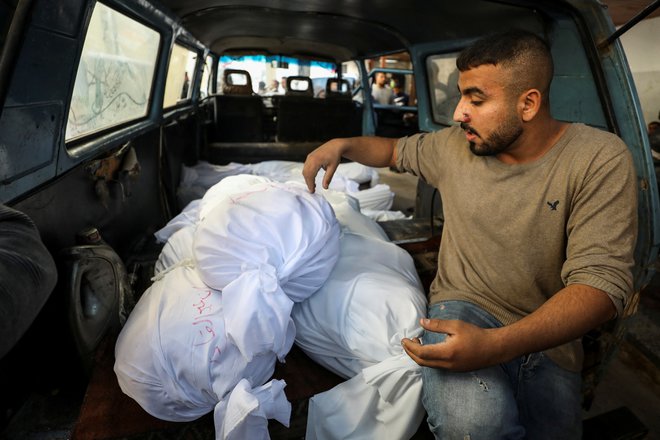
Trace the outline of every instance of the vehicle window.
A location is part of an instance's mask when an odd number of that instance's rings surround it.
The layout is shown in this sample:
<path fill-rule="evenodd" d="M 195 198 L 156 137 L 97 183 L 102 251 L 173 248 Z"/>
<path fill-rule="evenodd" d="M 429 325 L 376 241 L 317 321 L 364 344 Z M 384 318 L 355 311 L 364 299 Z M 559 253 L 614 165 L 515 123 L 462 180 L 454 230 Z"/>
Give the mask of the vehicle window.
<path fill-rule="evenodd" d="M 146 116 L 148 112 L 148 108 L 161 34 L 101 3 L 97 3 L 91 16 L 77 72 L 69 110 L 65 139 L 69 141 L 94 132 Z"/>
<path fill-rule="evenodd" d="M 332 93 L 340 93 L 348 96 L 352 96 L 354 101 L 363 102 L 362 95 L 360 92 L 360 71 L 357 62 L 353 61 L 349 61 L 341 64 L 341 82 L 337 81 L 331 81 L 329 86 Z M 328 80 L 333 80 L 340 77 L 336 72 L 332 72 L 329 76 L 326 72 L 320 72 L 322 75 L 316 75 L 311 77 L 314 90 L 314 96 L 320 98 L 326 97 L 326 93 L 328 86 Z"/>
<path fill-rule="evenodd" d="M 430 98 L 433 120 L 441 125 L 453 125 L 453 114 L 461 95 L 458 91 L 458 70 L 456 67 L 456 59 L 459 53 L 450 53 L 431 56 L 427 58 L 427 75 L 429 83 Z"/>
<path fill-rule="evenodd" d="M 370 75 L 371 90 L 375 105 L 388 106 L 417 106 L 414 90 L 414 77 L 411 73 L 393 71 L 389 72 L 384 72 L 377 70 Z M 384 78 L 384 82 L 379 77 Z"/>
<path fill-rule="evenodd" d="M 224 71 L 228 69 L 245 71 L 249 73 L 251 88 L 253 92 L 263 96 L 284 95 L 286 90 L 287 77 L 302 76 L 312 79 L 315 95 L 319 87 L 317 79 L 337 76 L 336 71 L 337 66 L 333 63 L 317 60 L 298 59 L 293 57 L 262 55 L 253 55 L 231 56 L 225 55 L 219 58 L 218 67 L 217 87 L 218 93 L 223 94 L 224 78 Z"/>
<path fill-rule="evenodd" d="M 242 72 L 230 72 L 232 73 L 227 73 L 226 77 L 226 81 L 228 85 L 235 86 L 246 86 L 250 85 L 250 79 L 248 75 Z"/>
<path fill-rule="evenodd" d="M 203 65 L 200 88 L 200 98 L 206 98 L 210 93 L 210 84 L 212 69 L 213 58 L 209 55 L 207 56 Z"/>
<path fill-rule="evenodd" d="M 376 106 L 394 106 L 417 107 L 417 99 L 409 52 L 398 53 L 366 60 L 372 97 Z"/>
<path fill-rule="evenodd" d="M 191 82 L 193 79 L 197 57 L 196 53 L 176 43 L 175 43 L 172 50 L 168 67 L 163 106 L 165 108 L 171 107 L 192 97 L 192 91 Z"/>
<path fill-rule="evenodd" d="M 299 92 L 306 92 L 308 91 L 310 87 L 310 83 L 309 82 L 297 79 L 292 79 L 288 84 L 292 91 Z"/>

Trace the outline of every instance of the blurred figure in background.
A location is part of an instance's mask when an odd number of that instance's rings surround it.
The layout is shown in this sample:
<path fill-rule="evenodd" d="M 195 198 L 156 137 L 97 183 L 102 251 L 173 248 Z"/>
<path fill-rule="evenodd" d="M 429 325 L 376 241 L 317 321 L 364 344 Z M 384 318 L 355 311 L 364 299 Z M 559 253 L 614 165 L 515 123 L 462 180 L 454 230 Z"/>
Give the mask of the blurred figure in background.
<path fill-rule="evenodd" d="M 372 96 L 375 101 L 379 104 L 384 105 L 389 105 L 393 104 L 394 100 L 394 95 L 391 89 L 386 83 L 386 77 L 385 73 L 381 72 L 377 72 L 374 77 L 374 82 L 372 86 Z"/>

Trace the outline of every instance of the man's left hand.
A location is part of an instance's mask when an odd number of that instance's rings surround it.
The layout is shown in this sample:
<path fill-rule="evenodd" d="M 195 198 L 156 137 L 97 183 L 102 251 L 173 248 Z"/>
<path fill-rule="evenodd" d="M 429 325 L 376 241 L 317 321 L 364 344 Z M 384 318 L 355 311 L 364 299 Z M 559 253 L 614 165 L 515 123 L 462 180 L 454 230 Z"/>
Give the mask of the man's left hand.
<path fill-rule="evenodd" d="M 484 329 L 463 321 L 457 320 L 421 319 L 420 323 L 425 330 L 432 332 L 445 333 L 446 337 L 445 341 L 439 343 L 424 345 L 417 339 L 402 339 L 402 345 L 407 354 L 419 365 L 436 368 L 442 368 L 454 371 L 471 371 L 487 367 L 505 361 L 498 347 L 496 333 L 497 329 Z"/>

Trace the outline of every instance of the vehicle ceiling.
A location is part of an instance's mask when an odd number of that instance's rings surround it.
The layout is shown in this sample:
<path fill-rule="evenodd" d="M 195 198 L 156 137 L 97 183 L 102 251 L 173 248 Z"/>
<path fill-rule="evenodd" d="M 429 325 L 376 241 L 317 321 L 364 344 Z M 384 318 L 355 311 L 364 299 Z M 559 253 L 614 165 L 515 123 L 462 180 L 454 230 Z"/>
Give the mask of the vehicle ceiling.
<path fill-rule="evenodd" d="M 242 1 L 220 0 L 160 0 L 181 19 L 181 23 L 190 33 L 216 53 L 257 51 L 264 49 L 273 54 L 283 54 L 302 57 L 319 56 L 338 61 L 372 56 L 405 49 L 408 45 L 441 40 L 460 40 L 511 27 L 511 23 L 532 23 L 533 28 L 539 29 L 543 21 L 540 10 L 560 7 L 562 2 L 546 0 L 534 1 L 515 0 L 507 1 L 472 0 L 451 1 L 443 0 L 260 0 Z"/>

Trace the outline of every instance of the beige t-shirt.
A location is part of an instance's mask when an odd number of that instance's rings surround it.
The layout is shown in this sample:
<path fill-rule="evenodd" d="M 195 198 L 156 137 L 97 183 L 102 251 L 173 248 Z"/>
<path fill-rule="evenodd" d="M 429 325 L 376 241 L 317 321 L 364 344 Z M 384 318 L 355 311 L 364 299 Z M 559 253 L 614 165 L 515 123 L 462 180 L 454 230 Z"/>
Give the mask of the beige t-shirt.
<path fill-rule="evenodd" d="M 633 253 L 637 235 L 637 202 L 636 175 L 629 150 L 620 138 L 610 133 L 580 124 L 572 124 L 551 150 L 535 162 L 513 165 L 505 164 L 494 157 L 473 155 L 461 128 L 452 127 L 433 133 L 424 133 L 400 139 L 397 144 L 397 168 L 413 173 L 440 190 L 445 218 L 438 261 L 438 273 L 430 288 L 430 301 L 463 300 L 477 304 L 507 326 L 532 312 L 567 284 L 584 284 L 603 290 L 609 295 L 620 314 L 632 288 Z M 581 370 L 583 354 L 580 340 L 545 351 L 547 355 L 561 366 L 574 371 Z"/>

